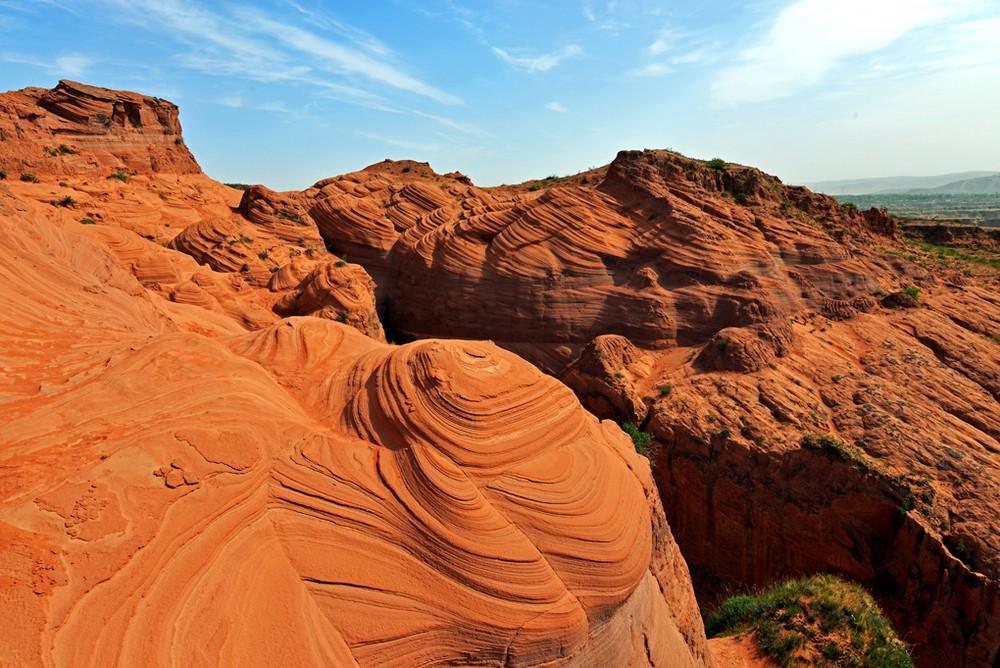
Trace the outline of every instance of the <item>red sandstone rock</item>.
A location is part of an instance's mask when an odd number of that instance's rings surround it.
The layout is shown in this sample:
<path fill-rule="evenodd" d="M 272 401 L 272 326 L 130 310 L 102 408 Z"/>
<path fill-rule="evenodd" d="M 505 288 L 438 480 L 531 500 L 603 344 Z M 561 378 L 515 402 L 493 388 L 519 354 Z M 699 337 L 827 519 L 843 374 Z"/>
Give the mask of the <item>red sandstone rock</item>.
<path fill-rule="evenodd" d="M 622 152 L 598 184 L 549 184 L 541 190 L 481 189 L 389 163 L 324 181 L 301 194 L 329 244 L 355 257 L 379 282 L 379 306 L 391 330 L 418 337 L 447 334 L 493 339 L 565 378 L 594 411 L 642 423 L 652 432 L 661 492 L 707 597 L 719 581 L 750 586 L 801 573 L 833 570 L 870 584 L 924 664 L 990 666 L 997 655 L 1000 619 L 996 564 L 1000 555 L 998 510 L 997 347 L 987 336 L 1000 325 L 996 300 L 979 288 L 951 291 L 920 266 L 873 250 L 895 242 L 895 223 L 882 212 L 861 213 L 738 164 L 721 171 L 668 152 Z M 588 343 L 608 333 L 622 336 L 654 356 L 641 373 L 600 368 Z M 831 433 L 881 465 L 879 476 L 832 464 L 822 453 L 798 453 L 803 436 Z M 894 312 L 878 305 L 876 298 L 912 285 L 923 287 L 919 303 L 892 297 L 885 305 L 909 307 Z M 908 350 L 873 365 L 864 355 L 885 344 Z M 899 514 L 908 493 L 925 499 L 921 510 Z M 954 557 L 961 539 L 966 561 Z M 647 414 L 641 397 L 654 398 Z"/>
<path fill-rule="evenodd" d="M 654 472 L 665 510 L 707 601 L 728 586 L 750 586 L 818 570 L 838 572 L 871 585 L 923 665 L 992 666 L 1000 643 L 998 455 L 1000 451 L 999 300 L 975 279 L 941 281 L 920 266 L 876 251 L 897 243 L 895 223 L 882 212 L 859 212 L 739 164 L 720 170 L 666 151 L 623 152 L 607 169 L 519 188 L 478 189 L 458 173 L 440 176 L 421 163 L 386 162 L 289 194 L 251 188 L 234 214 L 239 194 L 199 174 L 166 172 L 153 122 L 111 130 L 88 158 L 37 150 L 57 144 L 46 123 L 86 135 L 81 119 L 100 97 L 69 85 L 52 112 L 39 105 L 46 92 L 32 88 L 0 98 L 0 128 L 25 130 L 12 159 L 39 170 L 48 182 L 0 184 L 6 337 L 0 340 L 8 400 L 0 404 L 5 440 L 0 533 L 13 538 L 0 563 L 13 564 L 4 602 L 20 615 L 9 636 L 0 635 L 0 658 L 56 663 L 150 662 L 222 638 L 210 663 L 379 663 L 479 659 L 523 663 L 546 657 L 586 665 L 710 662 L 684 566 L 659 510 L 649 474 L 614 427 L 585 418 L 561 386 L 486 343 L 429 341 L 394 349 L 319 318 L 276 320 L 278 315 L 357 310 L 355 327 L 379 339 L 375 310 L 396 335 L 492 339 L 565 379 L 595 412 L 633 419 L 653 435 Z M 650 518 L 650 536 L 625 523 L 598 558 L 572 521 L 607 529 L 628 512 Z M 402 562 L 437 591 L 478 593 L 433 605 L 398 583 Z M 489 559 L 500 536 L 521 551 L 504 579 Z M 50 206 L 55 175 L 66 180 L 71 206 Z M 103 178 L 135 149 L 129 182 Z M 922 288 L 916 303 L 876 300 L 910 286 Z M 318 560 L 344 543 L 367 560 Z M 232 588 L 233 577 L 260 582 L 264 588 Z M 540 448 L 538 458 L 523 455 L 524 437 Z M 519 632 L 542 600 L 553 604 Z M 622 546 L 653 551 L 646 564 Z M 150 629 L 172 629 L 147 643 Z"/>
<path fill-rule="evenodd" d="M 432 340 L 391 347 L 321 317 L 277 319 L 267 311 L 297 284 L 319 306 L 350 299 L 375 313 L 370 281 L 357 265 L 307 259 L 266 217 L 253 224 L 219 214 L 230 195 L 199 179 L 176 178 L 158 171 L 128 180 L 128 198 L 94 196 L 85 210 L 49 205 L 31 183 L 0 184 L 0 296 L 3 397 L 0 408 L 0 617 L 0 663 L 16 665 L 394 665 L 482 663 L 501 665 L 712 665 L 686 566 L 669 532 L 649 468 L 617 426 L 587 414 L 567 388 L 514 355 L 486 342 Z M 258 278 L 260 255 L 281 246 L 279 271 Z M 155 217 L 145 202 L 162 192 L 166 215 Z M 75 193 L 93 173 L 65 177 Z M 233 271 L 237 259 L 257 269 Z"/>
<path fill-rule="evenodd" d="M 44 175 L 74 176 L 86 173 L 93 178 L 105 177 L 100 170 L 121 171 L 127 174 L 154 172 L 181 174 L 198 173 L 200 169 L 182 139 L 177 107 L 168 101 L 129 92 L 111 90 L 63 80 L 53 89 L 30 88 L 4 93 L 0 102 L 0 132 L 4 141 L 0 167 L 10 174 L 29 172 Z"/>

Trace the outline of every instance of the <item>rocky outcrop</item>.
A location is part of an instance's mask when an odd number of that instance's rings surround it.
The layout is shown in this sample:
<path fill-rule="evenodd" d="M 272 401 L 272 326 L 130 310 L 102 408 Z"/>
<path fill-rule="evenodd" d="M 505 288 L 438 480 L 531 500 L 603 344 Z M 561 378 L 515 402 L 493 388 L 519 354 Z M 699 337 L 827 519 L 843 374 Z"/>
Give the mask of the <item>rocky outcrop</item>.
<path fill-rule="evenodd" d="M 0 95 L 0 139 L 4 148 L 0 155 L 0 168 L 11 174 L 30 173 L 37 175 L 72 176 L 88 173 L 92 178 L 104 178 L 98 171 L 121 172 L 126 175 L 152 173 L 193 174 L 201 170 L 183 141 L 176 105 L 161 99 L 130 92 L 113 90 L 62 80 L 54 89 L 29 88 Z"/>
<path fill-rule="evenodd" d="M 437 175 L 420 163 L 380 163 L 360 172 L 321 181 L 294 199 L 256 192 L 256 202 L 274 200 L 268 206 L 305 212 L 314 220 L 328 247 L 365 267 L 375 280 L 380 314 L 389 330 L 403 339 L 443 335 L 493 339 L 554 372 L 561 372 L 596 335 L 618 334 L 652 350 L 704 341 L 723 327 L 773 326 L 787 314 L 819 299 L 851 299 L 874 292 L 880 285 L 856 251 L 831 238 L 829 232 L 865 237 L 893 232 L 826 197 L 782 186 L 775 178 L 739 165 L 723 171 L 668 152 L 622 152 L 598 184 L 581 179 L 526 189 L 480 189 L 463 180 Z M 788 214 L 792 210 L 817 222 L 813 229 Z"/>
<path fill-rule="evenodd" d="M 167 221 L 143 218 L 152 239 L 113 223 L 135 212 L 125 197 L 103 199 L 100 219 L 35 199 L 34 183 L 0 188 L 0 296 L 3 399 L 0 403 L 0 618 L 0 663 L 14 665 L 506 665 L 713 666 L 686 566 L 670 533 L 648 465 L 620 429 L 585 412 L 570 390 L 514 354 L 483 341 L 427 340 L 394 347 L 317 316 L 278 319 L 269 309 L 297 288 L 306 310 L 354 300 L 375 312 L 371 281 L 360 267 L 335 258 L 313 259 L 262 218 L 259 224 L 209 214 L 202 196 L 186 200 L 185 188 L 205 185 L 179 178 L 162 200 L 172 207 Z M 170 179 L 129 180 L 136 196 Z M 268 273 L 234 269 L 257 259 Z M 193 219 L 180 231 L 168 226 L 190 215 Z M 84 178 L 69 177 L 67 188 L 82 188 Z"/>
<path fill-rule="evenodd" d="M 333 320 L 347 324 L 376 340 L 385 341 L 384 333 L 376 311 L 374 294 L 375 286 L 369 275 L 359 266 L 337 259 L 320 263 L 307 274 L 275 304 L 274 311 L 283 316 L 306 315 Z"/>
<path fill-rule="evenodd" d="M 969 288 L 962 297 L 921 295 L 923 308 L 873 312 L 837 322 L 817 316 L 799 318 L 793 324 L 796 344 L 770 365 L 752 373 L 717 366 L 704 370 L 682 364 L 666 373 L 673 392 L 653 405 L 647 429 L 656 439 L 655 471 L 670 523 L 693 570 L 697 587 L 706 602 L 734 587 L 757 587 L 791 575 L 833 571 L 868 584 L 913 648 L 918 665 L 990 666 L 996 658 L 999 621 L 996 565 L 996 457 L 1000 432 L 995 370 L 1000 367 L 1000 347 L 956 326 L 944 313 L 967 313 L 972 321 L 993 312 L 995 300 L 984 291 Z M 709 344 L 702 353 L 719 354 L 718 344 Z"/>
<path fill-rule="evenodd" d="M 23 126 L 17 156 L 45 155 L 42 184 L 12 180 L 0 186 L 2 232 L 5 392 L 0 418 L 11 444 L 0 472 L 0 561 L 17 621 L 0 640 L 0 659 L 28 663 L 156 663 L 168 655 L 178 662 L 336 664 L 488 663 L 574 665 L 710 665 L 687 574 L 666 521 L 693 568 L 703 603 L 725 591 L 819 571 L 841 573 L 871 586 L 923 666 L 993 666 L 998 650 L 1000 387 L 1000 303 L 983 275 L 952 271 L 946 282 L 904 257 L 894 220 L 882 211 L 859 211 L 741 165 L 693 160 L 668 151 L 623 151 L 608 168 L 511 187 L 477 188 L 462 174 L 438 175 L 422 162 L 385 162 L 287 194 L 255 186 L 240 194 L 197 174 L 155 171 L 154 99 L 140 124 L 109 128 L 101 141 L 139 142 L 136 173 L 108 180 L 127 161 L 96 145 L 89 162 L 44 125 L 79 128 L 95 105 L 133 99 L 67 86 L 47 109 L 37 88 L 6 95 L 0 120 Z M 519 360 L 519 354 L 567 383 L 587 409 L 650 433 L 654 478 L 616 426 L 587 417 L 563 385 Z M 53 201 L 53 175 L 66 180 Z"/>
<path fill-rule="evenodd" d="M 652 356 L 634 345 L 624 337 L 613 335 L 605 335 L 597 337 L 586 346 L 578 359 L 564 370 L 559 379 L 572 389 L 587 410 L 601 418 L 638 424 L 646 416 L 645 402 L 651 399 L 638 394 L 634 384 L 635 379 L 648 377 L 651 370 Z"/>

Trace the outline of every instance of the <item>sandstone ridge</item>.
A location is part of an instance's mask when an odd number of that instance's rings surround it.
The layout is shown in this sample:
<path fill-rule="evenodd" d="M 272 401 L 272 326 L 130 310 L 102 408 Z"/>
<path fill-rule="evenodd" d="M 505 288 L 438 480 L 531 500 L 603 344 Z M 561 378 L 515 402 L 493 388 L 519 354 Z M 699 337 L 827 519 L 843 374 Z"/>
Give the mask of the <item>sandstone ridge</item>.
<path fill-rule="evenodd" d="M 122 158 L 129 148 L 74 142 L 81 165 L 38 172 L 39 181 L 0 181 L 0 296 L 3 393 L 0 403 L 0 617 L 0 663 L 7 665 L 280 665 L 713 666 L 689 576 L 665 519 L 650 469 L 617 426 L 586 413 L 570 390 L 509 351 L 483 341 L 423 340 L 396 347 L 383 342 L 370 278 L 361 266 L 329 254 L 307 231 L 293 236 L 283 218 L 246 219 L 234 212 L 240 195 L 198 174 L 169 172 L 167 163 Z M 63 94 L 113 105 L 133 97 L 66 85 Z M 110 155 L 135 169 L 128 180 L 106 178 Z M 48 97 L 31 89 L 6 95 L 1 104 Z M 334 309 L 333 317 L 281 317 L 278 312 L 321 314 Z M 38 134 L 50 147 L 60 134 Z"/>
<path fill-rule="evenodd" d="M 29 89 L 0 96 L 0 110 L 23 127 L 18 152 L 40 159 L 39 181 L 0 182 L 4 229 L 7 397 L 0 408 L 8 432 L 0 530 L 9 536 L 13 609 L 26 611 L 0 651 L 28 662 L 132 662 L 158 658 L 213 637 L 212 661 L 232 664 L 281 650 L 263 641 L 276 625 L 307 663 L 434 662 L 711 665 L 684 557 L 705 606 L 724 592 L 820 571 L 842 574 L 871 588 L 923 666 L 994 667 L 1000 642 L 1000 409 L 1000 308 L 995 279 L 932 272 L 911 260 L 901 232 L 885 211 L 860 212 L 749 167 L 659 151 L 622 151 L 608 167 L 514 186 L 479 188 L 461 173 L 437 174 L 425 163 L 390 160 L 289 193 L 256 186 L 240 193 L 158 155 L 170 123 L 115 126 L 90 151 L 62 154 L 55 127 L 67 122 L 83 134 L 71 100 L 46 110 L 46 90 Z M 634 424 L 651 435 L 652 476 L 615 425 L 586 416 L 579 403 L 596 416 Z M 220 584 L 235 571 L 248 579 L 257 556 L 276 582 L 272 591 L 249 594 Z M 114 105 L 137 96 L 67 84 L 57 97 Z M 447 592 L 442 601 L 420 596 L 399 565 L 420 570 L 422 591 Z M 175 634 L 147 648 L 145 632 L 169 623 Z M 103 611 L 121 611 L 103 635 L 90 625 Z M 335 563 L 316 557 L 342 545 L 350 559 Z M 252 624 L 228 626 L 233 610 L 249 610 Z M 69 471 L 61 458 L 77 447 L 84 458 Z M 287 590 L 281 609 L 279 616 L 263 602 Z M 142 595 L 100 585 L 115 578 Z M 129 180 L 105 178 L 128 163 Z M 190 610 L 219 621 L 206 627 Z"/>

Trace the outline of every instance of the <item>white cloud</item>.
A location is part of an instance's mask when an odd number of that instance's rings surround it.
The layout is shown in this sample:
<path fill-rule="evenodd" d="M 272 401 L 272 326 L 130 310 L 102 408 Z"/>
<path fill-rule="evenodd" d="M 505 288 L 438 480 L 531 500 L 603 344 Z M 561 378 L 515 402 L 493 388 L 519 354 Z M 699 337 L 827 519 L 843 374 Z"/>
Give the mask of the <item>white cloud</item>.
<path fill-rule="evenodd" d="M 567 113 L 569 109 L 557 102 L 553 101 L 546 104 L 545 108 L 551 111 L 559 113 Z"/>
<path fill-rule="evenodd" d="M 940 20 L 951 13 L 962 3 L 945 0 L 798 0 L 780 12 L 770 29 L 758 43 L 742 51 L 738 63 L 719 72 L 711 86 L 712 100 L 722 105 L 764 101 L 782 97 L 819 82 L 832 70 L 848 58 L 881 50 L 916 28 Z"/>
<path fill-rule="evenodd" d="M 344 35 L 349 44 L 336 42 L 294 25 L 273 20 L 256 10 L 232 5 L 225 14 L 205 9 L 186 0 L 107 0 L 117 11 L 117 18 L 153 30 L 161 30 L 192 45 L 192 52 L 182 57 L 181 62 L 202 71 L 246 76 L 261 81 L 291 81 L 313 85 L 339 92 L 347 98 L 371 104 L 378 96 L 357 86 L 341 83 L 345 78 L 358 79 L 412 93 L 445 104 L 462 104 L 461 100 L 408 74 L 390 62 L 387 48 L 368 34 L 314 12 L 299 11 L 312 23 L 326 25 L 328 30 Z"/>
<path fill-rule="evenodd" d="M 262 103 L 247 103 L 241 94 L 234 94 L 232 95 L 224 96 L 216 100 L 220 105 L 232 108 L 264 111 L 294 115 L 299 115 L 290 109 L 282 101 L 270 101 Z"/>
<path fill-rule="evenodd" d="M 455 96 L 428 85 L 405 73 L 388 63 L 376 59 L 360 51 L 322 38 L 310 32 L 288 24 L 271 20 L 254 12 L 241 12 L 248 26 L 273 40 L 277 40 L 289 48 L 303 53 L 316 59 L 313 63 L 318 66 L 325 65 L 333 70 L 363 76 L 388 86 L 418 94 L 445 104 L 461 104 L 461 100 Z"/>
<path fill-rule="evenodd" d="M 57 57 L 54 66 L 61 72 L 70 77 L 81 77 L 86 71 L 94 62 L 93 58 L 80 54 L 69 54 L 63 56 Z"/>
<path fill-rule="evenodd" d="M 673 69 L 667 65 L 662 63 L 651 63 L 644 66 L 630 70 L 629 75 L 641 77 L 654 77 L 663 76 L 672 72 L 673 72 Z"/>
<path fill-rule="evenodd" d="M 52 62 L 32 56 L 17 53 L 4 52 L 0 54 L 0 61 L 36 67 L 56 76 L 72 78 L 80 78 L 87 72 L 88 68 L 96 62 L 93 58 L 80 54 L 74 53 L 58 56 Z"/>
<path fill-rule="evenodd" d="M 650 45 L 646 50 L 652 55 L 659 55 L 669 51 L 672 47 L 672 41 L 665 38 L 659 38 Z"/>
<path fill-rule="evenodd" d="M 657 39 L 646 48 L 646 52 L 650 55 L 654 56 L 658 56 L 674 49 L 679 41 L 683 39 L 686 35 L 669 28 L 665 28 L 659 32 Z"/>
<path fill-rule="evenodd" d="M 530 72 L 545 72 L 556 66 L 565 59 L 582 56 L 584 52 L 582 48 L 572 43 L 559 51 L 534 57 L 514 56 L 504 50 L 497 47 L 491 47 L 494 54 L 512 66 Z"/>
<path fill-rule="evenodd" d="M 489 138 L 493 136 L 476 126 L 468 123 L 462 123 L 449 118 L 418 111 L 412 111 L 413 114 L 432 121 L 450 129 L 466 134 L 482 138 Z"/>

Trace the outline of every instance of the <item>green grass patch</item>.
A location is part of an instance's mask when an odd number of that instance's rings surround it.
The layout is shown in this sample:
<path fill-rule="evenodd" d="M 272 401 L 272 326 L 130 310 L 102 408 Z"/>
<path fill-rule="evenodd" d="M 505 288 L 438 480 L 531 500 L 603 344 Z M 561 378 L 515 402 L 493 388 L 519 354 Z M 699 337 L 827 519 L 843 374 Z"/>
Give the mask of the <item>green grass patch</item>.
<path fill-rule="evenodd" d="M 914 249 L 918 249 L 927 253 L 935 259 L 945 264 L 956 263 L 969 263 L 987 266 L 996 270 L 1000 270 L 1000 254 L 987 248 L 979 248 L 964 246 L 946 246 L 922 242 L 915 242 L 905 241 L 906 245 Z"/>
<path fill-rule="evenodd" d="M 652 440 L 652 436 L 648 433 L 639 429 L 634 423 L 626 422 L 621 425 L 622 430 L 629 435 L 633 443 L 636 452 L 644 456 L 649 457 L 648 448 Z"/>
<path fill-rule="evenodd" d="M 887 619 L 869 594 L 857 585 L 830 575 L 817 575 L 807 579 L 786 581 L 757 594 L 736 596 L 726 600 L 715 610 L 705 616 L 706 634 L 711 637 L 754 633 L 762 651 L 774 657 L 781 665 L 850 666 L 858 668 L 914 668 L 906 646 L 898 637 Z"/>

